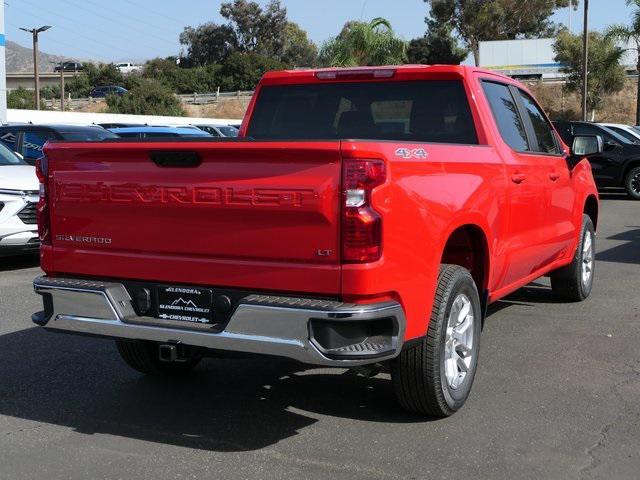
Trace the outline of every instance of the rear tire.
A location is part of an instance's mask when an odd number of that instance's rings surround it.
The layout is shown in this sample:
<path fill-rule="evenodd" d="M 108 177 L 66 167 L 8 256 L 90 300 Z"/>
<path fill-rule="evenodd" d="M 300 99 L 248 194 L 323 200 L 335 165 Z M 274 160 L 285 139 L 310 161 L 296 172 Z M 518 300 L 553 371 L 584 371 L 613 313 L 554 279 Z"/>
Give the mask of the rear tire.
<path fill-rule="evenodd" d="M 595 271 L 595 230 L 591 218 L 587 215 L 583 215 L 582 230 L 581 229 L 580 241 L 576 250 L 572 263 L 567 266 L 555 271 L 551 275 L 551 284 L 553 293 L 558 297 L 565 300 L 573 302 L 579 302 L 585 300 L 591 293 L 593 286 Z"/>
<path fill-rule="evenodd" d="M 159 358 L 159 344 L 155 342 L 141 341 L 124 341 L 116 340 L 116 345 L 119 353 L 123 360 L 132 368 L 142 373 L 150 375 L 176 375 L 186 373 L 194 369 L 201 360 L 200 356 L 194 356 L 184 361 L 168 362 L 161 361 Z"/>
<path fill-rule="evenodd" d="M 460 266 L 443 264 L 440 269 L 435 300 L 427 334 L 418 344 L 404 349 L 398 357 L 391 362 L 392 382 L 397 399 L 403 408 L 412 412 L 440 418 L 450 416 L 461 408 L 469 396 L 477 366 L 482 318 L 480 302 L 476 285 L 469 271 Z"/>
<path fill-rule="evenodd" d="M 640 167 L 633 167 L 627 174 L 625 178 L 625 188 L 628 194 L 632 199 L 636 200 L 640 200 Z"/>

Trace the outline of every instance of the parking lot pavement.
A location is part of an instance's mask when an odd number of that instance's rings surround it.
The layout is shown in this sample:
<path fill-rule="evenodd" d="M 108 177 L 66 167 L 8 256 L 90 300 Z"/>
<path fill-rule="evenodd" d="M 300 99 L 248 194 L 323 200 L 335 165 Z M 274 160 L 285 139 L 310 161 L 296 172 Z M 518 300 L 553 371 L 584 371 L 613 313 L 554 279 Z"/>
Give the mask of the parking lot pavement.
<path fill-rule="evenodd" d="M 306 369 L 283 360 L 254 358 L 206 360 L 192 375 L 172 380 L 147 378 L 126 368 L 111 341 L 54 334 L 32 327 L 29 314 L 40 308 L 39 298 L 32 293 L 30 282 L 40 272 L 34 261 L 0 259 L 0 479 L 181 478 L 381 478 L 566 479 L 579 478 L 638 479 L 640 465 L 640 204 L 607 194 L 602 202 L 596 283 L 592 299 L 580 304 L 556 303 L 543 279 L 492 306 L 484 329 L 479 370 L 470 400 L 461 412 L 446 420 L 431 421 L 403 413 L 394 401 L 387 374 L 367 379 L 342 370 Z"/>

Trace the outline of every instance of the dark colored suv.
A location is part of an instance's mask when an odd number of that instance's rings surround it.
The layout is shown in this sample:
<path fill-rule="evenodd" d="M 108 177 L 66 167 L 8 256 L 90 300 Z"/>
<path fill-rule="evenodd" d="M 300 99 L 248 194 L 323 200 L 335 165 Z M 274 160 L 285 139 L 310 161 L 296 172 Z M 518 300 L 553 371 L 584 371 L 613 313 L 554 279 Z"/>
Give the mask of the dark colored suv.
<path fill-rule="evenodd" d="M 10 149 L 22 155 L 29 164 L 34 165 L 36 160 L 42 156 L 42 147 L 49 140 L 84 141 L 98 141 L 110 138 L 119 138 L 115 134 L 101 127 L 95 126 L 61 125 L 34 125 L 26 124 L 24 125 L 14 125 L 0 126 L 0 141 Z"/>
<path fill-rule="evenodd" d="M 101 86 L 95 87 L 90 91 L 89 96 L 93 98 L 104 98 L 110 95 L 114 95 L 121 96 L 129 92 L 121 86 L 109 85 L 111 86 Z"/>
<path fill-rule="evenodd" d="M 556 121 L 555 125 L 566 144 L 571 145 L 573 137 L 577 135 L 597 135 L 601 137 L 604 143 L 604 152 L 589 157 L 595 181 L 599 188 L 618 187 L 625 188 L 630 197 L 640 201 L 640 145 L 635 144 L 607 127 L 586 122 Z"/>
<path fill-rule="evenodd" d="M 65 62 L 60 65 L 57 65 L 54 69 L 55 72 L 59 72 L 62 70 L 65 72 L 79 72 L 84 70 L 84 66 L 80 63 L 76 62 Z"/>

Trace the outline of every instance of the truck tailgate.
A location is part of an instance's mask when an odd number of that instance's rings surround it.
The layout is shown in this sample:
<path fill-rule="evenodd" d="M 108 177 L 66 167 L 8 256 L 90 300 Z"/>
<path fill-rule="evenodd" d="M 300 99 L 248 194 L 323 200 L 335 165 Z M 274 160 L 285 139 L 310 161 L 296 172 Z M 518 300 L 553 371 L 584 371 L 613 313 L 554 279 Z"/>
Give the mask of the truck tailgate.
<path fill-rule="evenodd" d="M 52 242 L 55 272 L 68 274 L 294 292 L 340 293 L 340 199 L 341 163 L 339 142 L 268 142 L 234 141 L 230 142 L 177 142 L 51 143 L 44 149 L 48 161 Z"/>

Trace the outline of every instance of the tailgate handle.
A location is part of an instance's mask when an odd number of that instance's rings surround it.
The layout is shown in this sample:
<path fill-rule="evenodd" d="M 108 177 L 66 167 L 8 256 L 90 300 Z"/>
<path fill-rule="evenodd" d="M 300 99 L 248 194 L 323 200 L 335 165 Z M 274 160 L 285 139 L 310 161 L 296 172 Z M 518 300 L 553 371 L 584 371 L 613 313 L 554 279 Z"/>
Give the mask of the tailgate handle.
<path fill-rule="evenodd" d="M 202 162 L 198 153 L 191 151 L 156 151 L 148 153 L 151 159 L 156 165 L 162 167 L 193 168 L 199 166 Z"/>

